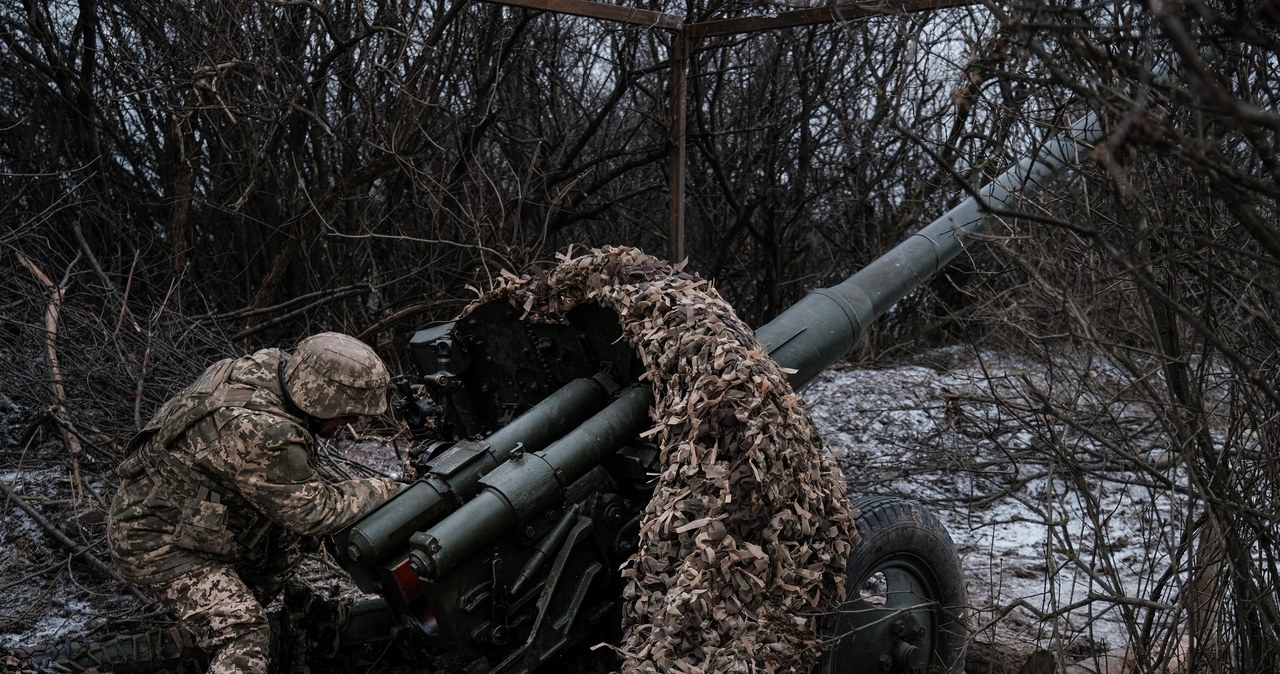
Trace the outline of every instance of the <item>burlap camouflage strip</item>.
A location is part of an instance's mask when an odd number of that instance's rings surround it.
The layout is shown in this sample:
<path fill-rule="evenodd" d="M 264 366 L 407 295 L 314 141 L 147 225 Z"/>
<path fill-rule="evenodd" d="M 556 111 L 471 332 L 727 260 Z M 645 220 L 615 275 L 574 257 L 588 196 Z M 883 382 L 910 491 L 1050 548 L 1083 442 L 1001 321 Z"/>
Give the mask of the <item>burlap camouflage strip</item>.
<path fill-rule="evenodd" d="M 660 447 L 664 467 L 642 523 L 639 548 L 622 570 L 626 580 L 622 672 L 809 672 L 821 649 L 817 617 L 843 595 L 843 569 L 855 531 L 838 467 L 824 451 L 808 417 L 780 370 L 709 282 L 630 248 L 607 248 L 571 258 L 566 254 L 557 268 L 536 277 L 505 275 L 495 288 L 471 306 L 502 298 L 523 309 L 530 320 L 557 322 L 574 306 L 591 300 L 619 313 L 626 337 L 639 353 L 657 402 L 651 413 L 656 425 L 647 433 Z"/>

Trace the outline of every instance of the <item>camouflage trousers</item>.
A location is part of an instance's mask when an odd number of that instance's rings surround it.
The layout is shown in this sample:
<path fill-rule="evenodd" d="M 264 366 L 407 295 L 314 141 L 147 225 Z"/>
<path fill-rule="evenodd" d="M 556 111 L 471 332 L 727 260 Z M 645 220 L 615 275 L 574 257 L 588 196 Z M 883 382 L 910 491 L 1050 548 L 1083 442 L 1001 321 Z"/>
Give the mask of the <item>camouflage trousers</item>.
<path fill-rule="evenodd" d="M 264 673 L 268 670 L 271 633 L 265 606 L 276 595 L 291 572 L 292 568 L 263 576 L 243 577 L 228 565 L 204 562 L 175 579 L 146 588 L 191 631 L 201 649 L 212 657 L 208 672 L 214 674 Z"/>

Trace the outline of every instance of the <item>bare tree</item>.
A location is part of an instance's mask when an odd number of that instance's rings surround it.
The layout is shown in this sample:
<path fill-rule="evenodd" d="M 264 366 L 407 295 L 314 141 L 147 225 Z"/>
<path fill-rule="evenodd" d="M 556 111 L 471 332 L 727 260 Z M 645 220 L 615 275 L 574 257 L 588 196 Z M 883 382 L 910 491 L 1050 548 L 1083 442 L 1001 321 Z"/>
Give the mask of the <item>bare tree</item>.
<path fill-rule="evenodd" d="M 1055 529 L 1056 559 L 1094 574 L 1091 615 L 1122 614 L 1130 634 L 1128 666 L 1135 671 L 1268 671 L 1280 666 L 1274 595 L 1277 515 L 1262 504 L 1277 490 L 1275 466 L 1269 451 L 1279 410 L 1276 390 L 1277 230 L 1277 79 L 1280 63 L 1273 20 L 1243 5 L 1191 2 L 1116 6 L 1052 3 L 992 10 L 1000 22 L 1001 59 L 974 62 L 967 96 L 994 116 L 1007 115 L 1032 138 L 1043 137 L 1088 107 L 1106 116 L 1109 136 L 1093 152 L 1094 168 L 1061 191 L 1009 216 L 1011 238 L 1001 245 L 1003 274 L 991 276 L 970 293 L 975 327 L 999 316 L 1004 341 L 1041 356 L 1055 374 L 1051 383 L 1025 385 L 996 397 L 1038 436 L 1039 459 L 1074 479 L 1080 495 L 1118 484 L 1149 490 L 1153 512 L 1177 514 L 1174 538 L 1152 538 L 1153 554 L 1137 589 L 1122 582 L 1122 563 L 1105 555 L 1080 556 L 1073 549 L 1105 550 L 1110 536 L 1106 514 L 1094 505 L 1089 540 Z M 1073 367 L 1062 356 L 1063 347 L 1102 358 L 1110 374 Z M 1020 101 L 1017 93 L 1030 85 L 1035 94 Z M 1135 408 L 1147 422 L 1133 425 Z"/>

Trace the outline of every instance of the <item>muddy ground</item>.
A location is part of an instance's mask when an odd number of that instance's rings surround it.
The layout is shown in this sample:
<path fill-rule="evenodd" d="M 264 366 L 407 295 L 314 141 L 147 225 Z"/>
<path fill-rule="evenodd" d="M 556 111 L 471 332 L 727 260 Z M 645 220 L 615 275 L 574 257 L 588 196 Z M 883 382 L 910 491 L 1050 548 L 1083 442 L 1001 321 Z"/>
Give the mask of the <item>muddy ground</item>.
<path fill-rule="evenodd" d="M 1111 594 L 1140 594 L 1162 562 L 1160 541 L 1176 534 L 1176 500 L 1126 480 L 1120 465 L 1113 479 L 1091 480 L 1085 488 L 1036 448 L 1037 436 L 1000 417 L 991 397 L 1040 375 L 1016 356 L 957 348 L 939 350 L 883 367 L 838 369 L 824 374 L 802 393 L 832 452 L 839 454 L 851 495 L 894 494 L 925 502 L 946 525 L 963 560 L 974 625 L 1007 639 L 1082 656 L 1125 643 L 1125 623 L 1105 597 Z M 111 579 L 88 558 L 110 561 L 103 546 L 103 504 L 110 499 L 110 456 L 90 450 L 80 460 L 81 482 L 74 486 L 66 450 L 52 424 L 41 414 L 0 396 L 0 483 L 12 494 L 0 502 L 0 649 L 31 646 L 59 639 L 164 622 L 123 585 Z M 353 445 L 352 456 L 363 462 L 378 462 L 380 471 L 394 473 L 399 465 L 391 450 L 366 443 Z M 317 554 L 305 566 L 306 577 L 318 585 L 333 584 L 340 572 L 332 562 Z M 74 542 L 90 544 L 70 551 L 19 505 L 19 500 Z M 1104 565 L 1111 575 L 1093 572 Z"/>

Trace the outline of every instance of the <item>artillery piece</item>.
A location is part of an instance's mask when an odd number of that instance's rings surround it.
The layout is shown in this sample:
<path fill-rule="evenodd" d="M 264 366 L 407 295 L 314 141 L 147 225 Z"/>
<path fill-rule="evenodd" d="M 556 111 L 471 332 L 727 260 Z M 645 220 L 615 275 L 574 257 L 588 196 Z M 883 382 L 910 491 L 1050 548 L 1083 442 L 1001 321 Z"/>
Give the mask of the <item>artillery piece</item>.
<path fill-rule="evenodd" d="M 641 513 L 649 495 L 645 478 L 658 472 L 657 451 L 638 438 L 649 425 L 650 389 L 636 385 L 635 356 L 620 339 L 616 316 L 598 307 L 582 305 L 568 315 L 568 325 L 529 324 L 505 301 L 482 306 L 462 320 L 431 325 L 416 334 L 410 345 L 431 402 L 408 403 L 405 417 L 420 423 L 433 416 L 438 433 L 465 439 L 428 446 L 420 457 L 421 479 L 335 539 L 344 565 L 364 590 L 384 595 L 395 610 L 454 648 L 470 672 L 532 672 L 573 643 L 601 635 L 598 627 L 618 610 L 620 586 L 615 571 L 634 548 Z M 955 612 L 965 605 L 959 563 L 945 530 L 916 506 L 891 498 L 856 500 L 861 541 L 850 558 L 848 587 L 857 588 L 874 576 L 883 583 L 883 603 L 876 605 L 854 594 L 826 625 L 836 644 L 818 666 L 822 672 L 861 669 L 873 661 L 884 671 L 960 671 L 964 629 Z M 797 390 L 853 348 L 871 321 L 944 267 L 984 225 L 987 214 L 1033 193 L 1101 132 L 1092 115 L 942 217 L 839 285 L 814 292 L 755 333 Z"/>
<path fill-rule="evenodd" d="M 536 671 L 575 645 L 612 639 L 617 626 L 622 586 L 616 570 L 634 550 L 642 512 L 652 492 L 650 477 L 659 470 L 656 448 L 641 439 L 653 398 L 648 386 L 638 383 L 637 355 L 622 340 L 616 314 L 592 304 L 573 309 L 566 324 L 534 324 L 504 301 L 481 305 L 460 320 L 428 325 L 411 338 L 410 351 L 419 373 L 399 380 L 404 397 L 400 412 L 423 439 L 413 458 L 420 477 L 392 499 L 333 538 L 335 554 L 362 589 L 386 599 L 365 602 L 328 628 L 340 647 L 412 633 L 448 654 L 462 672 L 512 674 Z M 822 672 L 862 671 L 872 666 L 888 672 L 961 671 L 965 634 L 959 613 L 965 603 L 960 564 L 949 538 L 936 519 L 915 505 L 885 496 L 855 499 L 860 539 L 847 564 L 849 598 L 824 623 L 833 645 L 816 667 Z M 959 255 L 991 214 L 1035 193 L 1102 133 L 1099 121 L 1091 114 L 940 218 L 840 284 L 815 291 L 755 333 L 797 390 L 854 347 L 870 323 Z M 91 648 L 54 656 L 74 670 Z M 871 579 L 879 581 L 878 600 L 857 592 Z M 152 645 L 158 661 L 165 647 Z M 139 670 L 136 652 L 130 670 Z"/>

